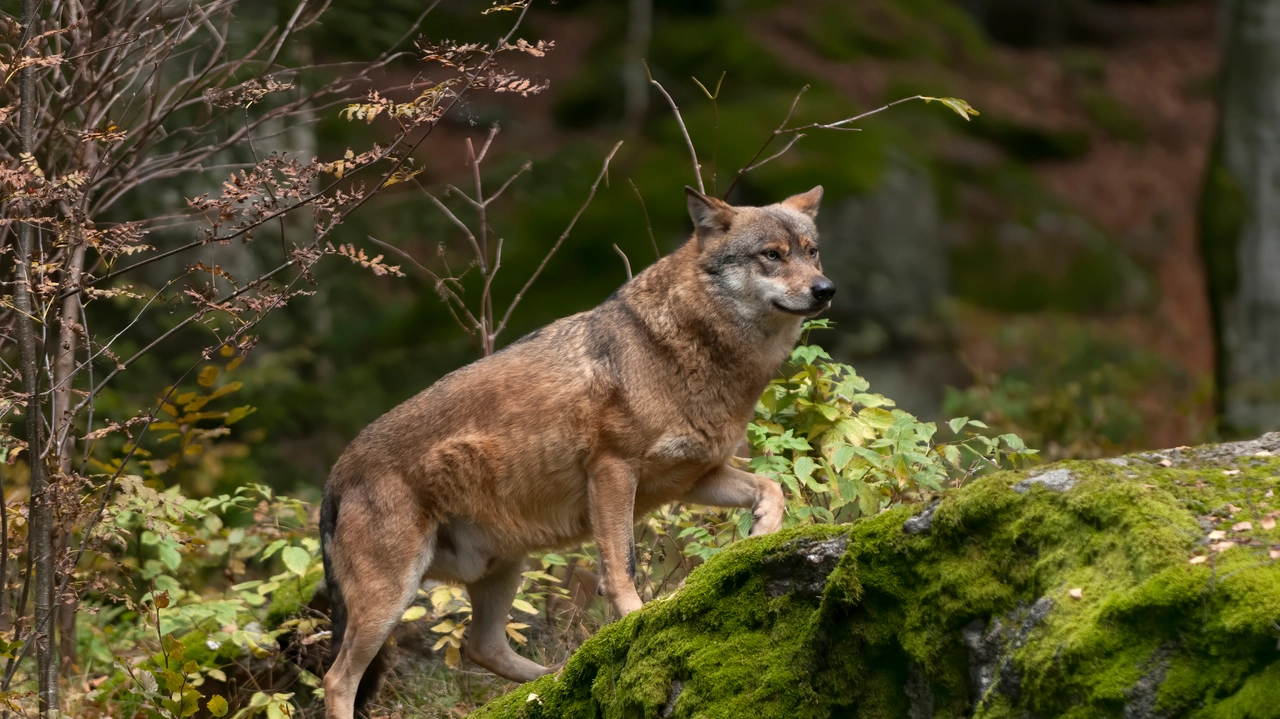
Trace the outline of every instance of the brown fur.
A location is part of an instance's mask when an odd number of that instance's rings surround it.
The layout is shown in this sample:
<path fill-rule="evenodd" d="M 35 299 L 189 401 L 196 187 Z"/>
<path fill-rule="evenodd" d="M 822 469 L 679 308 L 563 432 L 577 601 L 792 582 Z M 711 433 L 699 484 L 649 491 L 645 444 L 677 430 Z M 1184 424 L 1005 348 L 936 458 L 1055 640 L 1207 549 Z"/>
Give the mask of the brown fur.
<path fill-rule="evenodd" d="M 559 320 L 495 354 L 456 371 L 367 426 L 336 463 L 326 488 L 322 528 L 327 577 L 335 602 L 335 661 L 325 680 L 328 719 L 350 719 L 358 691 L 365 700 L 375 683 L 360 680 L 424 577 L 465 583 L 474 608 L 466 652 L 471 661 L 513 680 L 528 680 L 550 671 L 514 653 L 503 630 L 527 554 L 594 539 L 602 562 L 604 591 L 620 615 L 640 607 L 630 570 L 634 518 L 673 500 L 754 510 L 753 535 L 775 531 L 782 521 L 783 495 L 775 482 L 728 466 L 762 391 L 794 345 L 803 319 L 825 309 L 834 290 L 820 271 L 814 223 L 821 187 L 766 208 L 734 207 L 686 188 L 696 231 L 688 243 L 644 271 L 596 309 Z"/>

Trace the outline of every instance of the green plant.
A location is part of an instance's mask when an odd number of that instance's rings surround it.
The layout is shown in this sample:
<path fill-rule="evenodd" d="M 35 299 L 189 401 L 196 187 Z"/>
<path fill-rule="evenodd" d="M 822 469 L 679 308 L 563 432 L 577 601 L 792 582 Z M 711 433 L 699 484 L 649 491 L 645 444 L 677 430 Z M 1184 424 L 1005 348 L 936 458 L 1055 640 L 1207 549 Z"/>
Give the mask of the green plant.
<path fill-rule="evenodd" d="M 982 421 L 963 416 L 947 423 L 954 440 L 938 442 L 938 427 L 894 406 L 893 400 L 870 392 L 869 383 L 847 365 L 837 363 L 818 345 L 803 342 L 793 350 L 784 377 L 773 380 L 765 390 L 746 434 L 753 452 L 747 465 L 754 471 L 782 483 L 787 500 L 784 527 L 847 522 L 901 504 L 922 501 L 949 485 L 957 486 L 981 472 L 1032 461 L 1038 454 L 1012 432 L 991 437 L 977 431 L 989 429 Z M 721 551 L 727 541 L 749 533 L 751 513 L 687 512 L 659 519 L 680 525 L 676 537 L 684 540 L 683 553 L 705 559 Z M 805 331 L 829 327 L 827 319 L 807 322 Z"/>

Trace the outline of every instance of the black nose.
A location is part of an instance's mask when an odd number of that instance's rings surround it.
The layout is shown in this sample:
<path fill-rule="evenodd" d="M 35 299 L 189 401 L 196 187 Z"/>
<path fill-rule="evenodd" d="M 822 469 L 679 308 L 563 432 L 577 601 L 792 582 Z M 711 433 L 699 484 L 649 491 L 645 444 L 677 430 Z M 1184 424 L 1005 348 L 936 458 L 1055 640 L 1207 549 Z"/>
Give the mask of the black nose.
<path fill-rule="evenodd" d="M 834 284 L 829 280 L 824 278 L 814 282 L 811 286 L 811 292 L 813 297 L 819 302 L 825 302 L 831 299 L 834 295 L 836 290 Z"/>

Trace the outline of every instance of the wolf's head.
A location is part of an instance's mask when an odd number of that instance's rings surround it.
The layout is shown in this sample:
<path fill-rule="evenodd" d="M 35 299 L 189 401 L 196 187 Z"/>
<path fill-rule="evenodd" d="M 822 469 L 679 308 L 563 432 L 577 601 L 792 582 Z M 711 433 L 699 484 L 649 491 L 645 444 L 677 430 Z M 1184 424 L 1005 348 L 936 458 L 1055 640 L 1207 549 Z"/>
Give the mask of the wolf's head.
<path fill-rule="evenodd" d="M 688 205 L 694 224 L 700 267 L 713 292 L 731 302 L 735 311 L 745 319 L 756 321 L 792 317 L 812 317 L 828 308 L 835 291 L 834 285 L 822 272 L 817 231 L 814 222 L 823 190 L 819 187 L 766 207 L 736 207 L 687 187 Z"/>

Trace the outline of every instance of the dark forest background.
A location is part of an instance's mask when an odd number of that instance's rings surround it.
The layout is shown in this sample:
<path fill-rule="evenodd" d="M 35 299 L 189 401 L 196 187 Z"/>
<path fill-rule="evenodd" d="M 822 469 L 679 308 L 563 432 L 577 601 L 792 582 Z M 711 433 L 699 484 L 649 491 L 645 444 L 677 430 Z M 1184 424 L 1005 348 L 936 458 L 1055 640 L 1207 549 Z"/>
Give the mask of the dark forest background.
<path fill-rule="evenodd" d="M 884 0 L 561 2 L 534 7 L 520 36 L 555 41 L 553 52 L 520 68 L 551 83 L 548 92 L 523 100 L 468 96 L 417 160 L 422 183 L 435 191 L 466 178 L 464 137 L 482 140 L 493 123 L 502 127 L 487 165 L 495 184 L 524 162 L 533 162 L 497 207 L 493 224 L 506 243 L 495 295 L 510 298 L 572 217 L 613 141 L 626 141 L 573 234 L 517 310 L 501 343 L 602 301 L 627 278 L 615 243 L 637 273 L 655 258 L 647 224 L 661 253 L 676 247 L 689 233 L 682 187 L 694 177 L 670 108 L 644 80 L 641 56 L 678 103 L 702 158 L 708 189 L 724 189 L 776 125 L 803 85 L 796 122 L 831 121 L 913 94 L 963 97 L 982 113 L 968 123 L 935 104 L 909 103 L 864 121 L 861 132 L 811 132 L 785 156 L 738 182 L 729 199 L 740 204 L 767 203 L 822 183 L 824 264 L 838 287 L 832 329 L 812 338 L 870 379 L 872 387 L 926 420 L 968 414 L 1020 435 L 1051 459 L 1184 444 L 1267 427 L 1223 425 L 1215 410 L 1215 332 L 1201 243 L 1201 197 L 1217 130 L 1220 7 L 1209 1 L 1151 2 Z M 353 265 L 327 261 L 318 266 L 316 292 L 263 322 L 257 347 L 238 371 L 242 400 L 258 408 L 191 476 L 199 494 L 253 480 L 313 495 L 347 442 L 377 416 L 479 354 L 478 342 L 458 329 L 428 281 L 406 268 L 407 278 L 375 277 Z M 411 182 L 382 192 L 338 229 L 334 240 L 382 253 L 369 236 L 397 246 L 429 265 L 451 259 L 438 248 L 458 233 Z M 424 7 L 409 0 L 338 0 L 293 50 L 318 63 L 371 58 L 396 41 Z M 380 125 L 349 122 L 330 109 L 258 146 L 326 158 L 379 139 Z M 505 29 L 510 13 L 479 14 L 475 3 L 445 2 L 428 16 L 422 32 L 430 38 L 488 39 Z M 104 401 L 123 407 L 145 404 L 157 377 L 190 365 L 203 338 L 193 338 L 190 351 L 149 355 L 136 387 L 118 384 Z M 295 7 L 285 2 L 254 8 L 248 25 L 282 23 Z M 200 249 L 207 264 L 249 263 L 239 248 Z M 394 67 L 381 79 L 391 89 L 418 71 L 406 61 L 401 78 Z M 147 201 L 181 203 L 182 185 Z M 720 94 L 714 106 L 693 78 Z M 267 259 L 272 242 L 252 246 Z"/>

